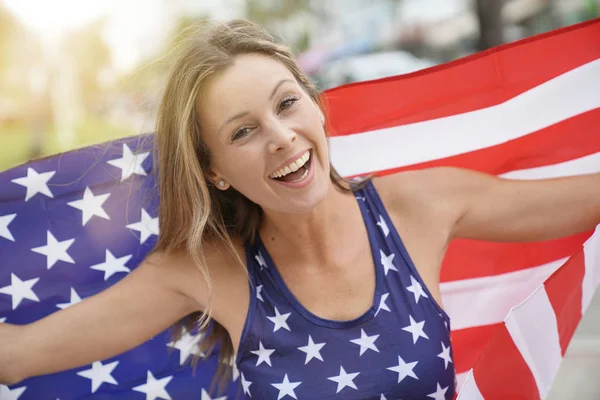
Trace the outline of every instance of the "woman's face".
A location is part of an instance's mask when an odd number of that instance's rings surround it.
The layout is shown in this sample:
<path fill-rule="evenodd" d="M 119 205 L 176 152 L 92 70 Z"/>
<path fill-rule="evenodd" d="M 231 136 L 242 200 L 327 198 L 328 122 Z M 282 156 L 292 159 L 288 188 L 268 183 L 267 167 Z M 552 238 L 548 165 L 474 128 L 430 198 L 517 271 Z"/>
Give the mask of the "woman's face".
<path fill-rule="evenodd" d="M 203 139 L 212 153 L 210 177 L 225 180 L 234 188 L 264 209 L 287 213 L 301 213 L 309 211 L 324 198 L 331 184 L 327 143 L 323 127 L 321 111 L 284 65 L 272 58 L 257 54 L 246 54 L 237 57 L 234 64 L 211 80 L 199 98 L 198 107 Z"/>

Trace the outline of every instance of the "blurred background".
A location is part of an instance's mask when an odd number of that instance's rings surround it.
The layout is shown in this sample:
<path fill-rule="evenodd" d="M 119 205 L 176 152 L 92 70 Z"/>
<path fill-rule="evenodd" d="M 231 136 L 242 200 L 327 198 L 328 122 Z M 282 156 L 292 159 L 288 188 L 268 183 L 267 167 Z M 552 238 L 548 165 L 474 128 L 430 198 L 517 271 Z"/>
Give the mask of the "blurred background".
<path fill-rule="evenodd" d="M 242 17 L 258 22 L 293 46 L 302 69 L 324 89 L 352 82 L 406 73 L 451 60 L 498 45 L 600 16 L 600 0 L 146 0 L 142 3 L 134 0 L 0 0 L 0 171 L 34 158 L 120 137 L 152 131 L 156 111 L 169 67 L 168 53 L 180 33 L 195 21 L 206 18 L 221 20 Z M 573 340 L 550 395 L 551 399 L 600 399 L 600 298 L 597 294 Z"/>
<path fill-rule="evenodd" d="M 169 66 L 166 55 L 183 29 L 198 19 L 211 18 L 219 20 L 241 17 L 258 22 L 293 46 L 303 70 L 315 79 L 322 90 L 347 83 L 406 73 L 464 56 L 493 46 L 596 17 L 600 14 L 600 0 L 145 0 L 142 7 L 136 0 L 0 0 L 0 171 L 33 158 L 119 137 L 152 131 L 155 113 Z"/>

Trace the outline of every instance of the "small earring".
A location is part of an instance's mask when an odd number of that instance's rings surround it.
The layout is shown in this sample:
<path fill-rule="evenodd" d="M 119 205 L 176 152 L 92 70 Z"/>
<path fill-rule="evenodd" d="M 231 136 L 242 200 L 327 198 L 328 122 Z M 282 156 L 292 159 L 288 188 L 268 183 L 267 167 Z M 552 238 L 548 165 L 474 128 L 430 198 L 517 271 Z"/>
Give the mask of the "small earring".
<path fill-rule="evenodd" d="M 227 183 L 223 180 L 219 180 L 217 184 L 220 188 L 225 188 L 226 184 Z"/>

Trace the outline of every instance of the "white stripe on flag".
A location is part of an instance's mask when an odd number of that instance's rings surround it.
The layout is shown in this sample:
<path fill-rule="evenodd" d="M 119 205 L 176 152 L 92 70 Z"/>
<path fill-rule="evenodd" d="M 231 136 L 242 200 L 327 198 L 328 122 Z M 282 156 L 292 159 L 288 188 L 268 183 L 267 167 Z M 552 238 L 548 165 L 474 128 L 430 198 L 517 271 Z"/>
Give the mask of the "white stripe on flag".
<path fill-rule="evenodd" d="M 514 304 L 521 302 L 525 299 L 548 277 L 568 259 L 564 258 L 550 263 L 535 267 L 498 275 L 440 283 L 440 289 L 444 308 L 451 318 L 453 330 L 468 328 L 502 322 Z"/>
<path fill-rule="evenodd" d="M 464 384 L 457 384 L 457 390 L 460 390 L 457 400 L 485 400 L 478 387 L 473 374 L 472 368 L 468 373 L 457 374 L 457 381 L 459 377 L 464 380 Z"/>
<path fill-rule="evenodd" d="M 582 284 L 582 315 L 584 314 L 591 301 L 597 287 L 600 283 L 600 225 L 599 225 L 593 235 L 584 245 L 585 272 Z"/>
<path fill-rule="evenodd" d="M 561 163 L 534 168 L 512 171 L 498 176 L 509 179 L 524 180 L 529 180 L 564 177 L 595 173 L 600 172 L 600 152 Z"/>
<path fill-rule="evenodd" d="M 600 74 L 600 60 L 595 60 L 570 71 L 521 94 L 501 104 L 483 109 L 433 120 L 361 133 L 330 138 L 332 163 L 343 176 L 355 175 L 420 163 L 456 155 L 497 145 L 529 134 L 585 112 L 600 107 L 600 82 L 597 78 Z"/>
<path fill-rule="evenodd" d="M 521 355 L 531 371 L 542 399 L 548 395 L 554 378 L 559 368 L 562 358 L 556 316 L 544 287 L 542 284 L 532 295 L 510 312 L 505 321 L 507 329 Z"/>

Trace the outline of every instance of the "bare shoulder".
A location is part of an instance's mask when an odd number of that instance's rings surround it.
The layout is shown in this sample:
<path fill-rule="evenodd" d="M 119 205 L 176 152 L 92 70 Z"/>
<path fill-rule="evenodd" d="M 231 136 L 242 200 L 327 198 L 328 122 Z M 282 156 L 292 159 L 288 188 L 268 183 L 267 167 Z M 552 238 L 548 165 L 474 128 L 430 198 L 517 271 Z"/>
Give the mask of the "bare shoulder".
<path fill-rule="evenodd" d="M 172 289 L 181 293 L 195 303 L 197 311 L 205 310 L 211 300 L 209 296 L 209 289 L 212 288 L 213 294 L 213 304 L 216 318 L 225 293 L 235 291 L 243 285 L 247 286 L 247 277 L 244 266 L 240 264 L 239 260 L 245 261 L 243 243 L 238 238 L 233 238 L 235 252 L 231 251 L 223 242 L 213 241 L 204 243 L 203 250 L 208 277 L 206 277 L 187 251 L 182 250 L 170 253 L 155 252 L 148 256 L 142 267 L 155 270 L 163 285 L 169 285 Z"/>

